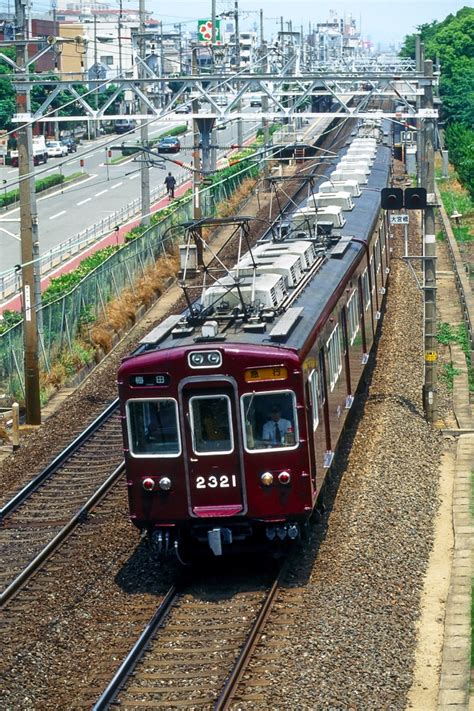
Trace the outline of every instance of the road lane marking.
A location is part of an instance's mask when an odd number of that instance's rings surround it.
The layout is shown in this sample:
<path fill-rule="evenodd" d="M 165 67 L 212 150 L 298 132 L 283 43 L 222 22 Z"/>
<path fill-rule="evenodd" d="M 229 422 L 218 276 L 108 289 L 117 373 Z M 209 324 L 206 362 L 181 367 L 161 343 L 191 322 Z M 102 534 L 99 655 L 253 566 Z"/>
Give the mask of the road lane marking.
<path fill-rule="evenodd" d="M 12 233 L 4 228 L 0 227 L 0 231 L 2 231 L 6 233 L 8 235 L 18 240 L 18 241 L 22 241 L 21 240 L 20 236 L 13 233 Z"/>
<path fill-rule="evenodd" d="M 7 171 L 8 174 L 15 173 L 16 173 L 18 169 L 15 169 Z"/>
<path fill-rule="evenodd" d="M 66 187 L 64 187 L 55 192 L 45 196 L 37 199 L 37 202 L 48 199 L 57 195 L 62 194 L 70 190 L 75 189 L 80 189 L 84 184 L 93 179 L 97 177 L 97 174 L 92 174 L 83 180 L 77 182 L 74 182 Z"/>
<path fill-rule="evenodd" d="M 55 219 L 60 216 L 64 214 L 66 214 L 66 210 L 60 211 L 62 212 L 57 213 L 49 218 L 51 220 Z"/>
<path fill-rule="evenodd" d="M 140 177 L 140 174 L 138 173 L 133 175 L 128 178 L 130 180 Z"/>
<path fill-rule="evenodd" d="M 111 190 L 115 189 L 123 185 L 123 182 L 121 182 L 119 183 L 114 185 L 110 187 L 110 191 Z"/>
<path fill-rule="evenodd" d="M 107 191 L 108 193 L 108 189 L 106 189 L 102 191 L 98 193 L 97 192 L 95 197 L 98 197 L 106 193 Z"/>
<path fill-rule="evenodd" d="M 87 198 L 77 203 L 77 207 L 78 206 L 82 205 L 92 200 L 92 198 L 90 197 Z"/>

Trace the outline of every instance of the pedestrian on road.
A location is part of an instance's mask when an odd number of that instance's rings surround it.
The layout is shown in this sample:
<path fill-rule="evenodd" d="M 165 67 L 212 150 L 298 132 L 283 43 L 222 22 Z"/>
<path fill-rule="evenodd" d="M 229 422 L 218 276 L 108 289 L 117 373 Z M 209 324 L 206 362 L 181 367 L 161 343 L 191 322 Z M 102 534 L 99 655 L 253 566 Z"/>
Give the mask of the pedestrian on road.
<path fill-rule="evenodd" d="M 176 180 L 172 174 L 173 173 L 169 172 L 165 179 L 164 183 L 165 183 L 167 190 L 168 196 L 170 199 L 174 199 L 174 192 L 176 184 Z"/>

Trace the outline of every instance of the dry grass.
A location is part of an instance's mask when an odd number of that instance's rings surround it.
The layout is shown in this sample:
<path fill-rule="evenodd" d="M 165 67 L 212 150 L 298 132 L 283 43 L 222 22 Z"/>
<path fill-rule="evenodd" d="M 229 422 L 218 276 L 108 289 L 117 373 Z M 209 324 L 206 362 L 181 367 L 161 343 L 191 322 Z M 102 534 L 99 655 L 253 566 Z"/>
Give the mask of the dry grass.
<path fill-rule="evenodd" d="M 91 329 L 90 334 L 90 339 L 94 346 L 101 348 L 105 353 L 110 352 L 113 342 L 113 333 L 103 325 L 96 325 Z"/>
<path fill-rule="evenodd" d="M 89 337 L 94 346 L 98 346 L 106 353 L 110 351 L 112 347 L 114 333 L 119 333 L 128 327 L 131 323 L 135 323 L 137 312 L 141 306 L 149 307 L 162 292 L 168 278 L 176 276 L 179 266 L 178 248 L 176 246 L 171 254 L 165 254 L 158 259 L 156 263 L 147 267 L 144 274 L 136 283 L 133 290 L 129 289 L 123 292 L 120 296 L 109 303 L 106 308 L 106 314 L 90 330 Z"/>
<path fill-rule="evenodd" d="M 5 443 L 9 443 L 10 441 L 10 437 L 8 432 L 2 423 L 1 425 L 0 423 L 0 442 Z"/>
<path fill-rule="evenodd" d="M 57 389 L 61 387 L 64 382 L 66 378 L 66 370 L 64 365 L 60 362 L 55 362 L 51 367 L 50 372 L 42 372 L 40 376 L 40 381 L 41 387 L 47 390 L 52 388 L 53 389 Z"/>
<path fill-rule="evenodd" d="M 237 214 L 243 200 L 249 196 L 255 186 L 256 182 L 255 178 L 246 178 L 234 192 L 230 198 L 218 206 L 217 211 L 217 215 L 220 217 L 226 217 Z"/>

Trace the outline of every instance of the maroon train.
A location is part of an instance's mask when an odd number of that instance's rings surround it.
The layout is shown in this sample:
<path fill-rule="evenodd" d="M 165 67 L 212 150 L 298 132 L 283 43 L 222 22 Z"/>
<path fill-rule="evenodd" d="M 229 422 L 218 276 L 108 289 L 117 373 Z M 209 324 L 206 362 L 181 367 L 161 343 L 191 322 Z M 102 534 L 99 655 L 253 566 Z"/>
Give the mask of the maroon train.
<path fill-rule="evenodd" d="M 141 342 L 140 348 L 122 363 L 118 377 L 131 519 L 160 555 L 172 551 L 184 558 L 184 551 L 202 546 L 218 555 L 254 541 L 275 548 L 280 542 L 298 539 L 315 506 L 374 341 L 388 279 L 390 259 L 386 218 L 380 213 L 380 189 L 389 182 L 391 148 L 371 139 L 354 139 L 339 170 L 339 181 L 330 184 L 345 206 L 321 208 L 324 192 L 318 193 L 319 206 L 316 210 L 310 202 L 287 217 L 278 239 L 265 239 L 240 259 L 234 269 L 213 279 L 209 268 L 202 296 L 182 315 L 169 317 Z M 349 178 L 351 159 L 362 189 Z M 193 250 L 188 246 L 186 259 Z"/>

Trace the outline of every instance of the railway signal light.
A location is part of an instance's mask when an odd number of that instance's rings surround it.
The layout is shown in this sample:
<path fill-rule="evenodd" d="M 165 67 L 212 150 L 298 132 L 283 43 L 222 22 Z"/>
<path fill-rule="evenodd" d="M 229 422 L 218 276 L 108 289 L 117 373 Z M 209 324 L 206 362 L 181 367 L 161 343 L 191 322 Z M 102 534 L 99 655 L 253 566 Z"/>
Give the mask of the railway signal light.
<path fill-rule="evenodd" d="M 404 204 L 404 198 L 403 189 L 399 188 L 390 187 L 388 188 L 382 188 L 381 193 L 381 208 L 388 210 L 399 210 L 403 208 Z"/>
<path fill-rule="evenodd" d="M 425 209 L 427 205 L 427 193 L 426 188 L 418 187 L 413 188 L 406 188 L 404 192 L 404 207 L 407 209 Z"/>

